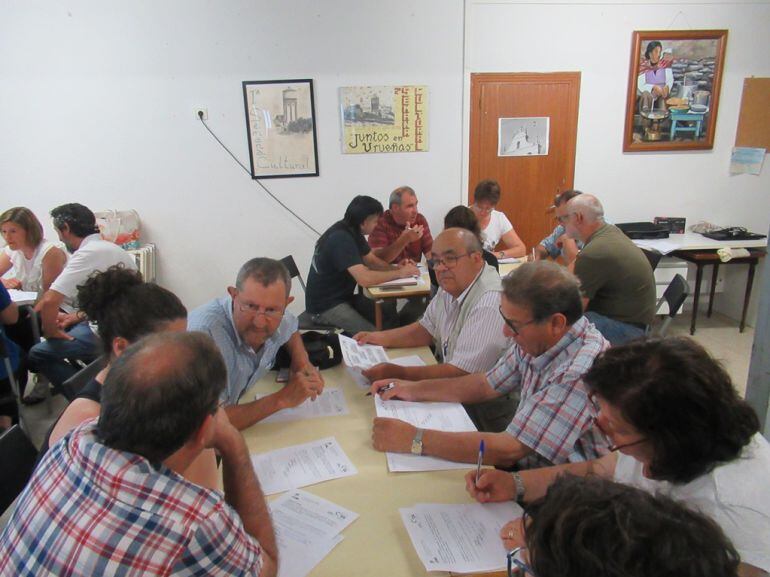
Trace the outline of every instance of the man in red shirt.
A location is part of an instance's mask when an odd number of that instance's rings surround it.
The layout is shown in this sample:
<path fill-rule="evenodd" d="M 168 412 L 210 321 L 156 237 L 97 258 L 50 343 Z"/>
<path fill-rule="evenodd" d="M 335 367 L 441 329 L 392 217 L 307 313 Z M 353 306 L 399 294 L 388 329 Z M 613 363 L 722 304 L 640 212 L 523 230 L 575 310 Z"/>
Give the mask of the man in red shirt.
<path fill-rule="evenodd" d="M 399 262 L 405 259 L 410 259 L 418 263 L 422 258 L 422 254 L 430 254 L 433 242 L 427 221 L 424 216 L 418 213 L 418 200 L 414 190 L 408 186 L 403 186 L 396 189 L 390 194 L 389 203 L 389 209 L 382 214 L 375 228 L 369 236 L 368 241 L 376 256 L 387 262 Z"/>

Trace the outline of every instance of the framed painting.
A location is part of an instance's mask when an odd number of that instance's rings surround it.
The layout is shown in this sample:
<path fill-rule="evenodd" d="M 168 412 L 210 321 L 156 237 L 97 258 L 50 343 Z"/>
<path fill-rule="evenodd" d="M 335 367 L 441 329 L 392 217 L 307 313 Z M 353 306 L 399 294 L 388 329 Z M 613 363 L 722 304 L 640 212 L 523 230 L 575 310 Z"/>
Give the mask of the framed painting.
<path fill-rule="evenodd" d="M 694 30 L 690 31 L 634 31 L 632 40 L 623 148 L 625 152 L 645 151 L 698 150 L 713 148 L 727 36 L 727 30 Z"/>
<path fill-rule="evenodd" d="M 243 81 L 243 91 L 252 179 L 266 178 L 319 176 L 313 85 L 311 79 L 295 80 Z"/>

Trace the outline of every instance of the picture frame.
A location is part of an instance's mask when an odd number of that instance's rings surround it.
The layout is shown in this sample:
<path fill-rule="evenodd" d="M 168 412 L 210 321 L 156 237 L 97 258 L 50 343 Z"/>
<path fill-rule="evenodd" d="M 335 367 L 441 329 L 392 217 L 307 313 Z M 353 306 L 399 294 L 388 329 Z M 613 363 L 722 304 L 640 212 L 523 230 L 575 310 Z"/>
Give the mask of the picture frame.
<path fill-rule="evenodd" d="M 319 175 L 313 84 L 312 79 L 242 81 L 251 172 L 253 179 L 315 176 Z"/>
<path fill-rule="evenodd" d="M 623 146 L 623 152 L 702 150 L 713 149 L 728 30 L 691 30 L 687 31 L 634 31 L 632 38 Z"/>

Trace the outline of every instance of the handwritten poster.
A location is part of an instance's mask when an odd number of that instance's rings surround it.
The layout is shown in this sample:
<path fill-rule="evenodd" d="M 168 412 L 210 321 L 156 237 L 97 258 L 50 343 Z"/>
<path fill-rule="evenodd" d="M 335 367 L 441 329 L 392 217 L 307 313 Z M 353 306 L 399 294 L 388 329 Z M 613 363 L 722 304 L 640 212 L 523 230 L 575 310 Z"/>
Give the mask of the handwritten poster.
<path fill-rule="evenodd" d="M 341 87 L 340 94 L 343 134 L 342 151 L 347 154 L 403 152 L 420 152 L 428 150 L 428 86 L 362 86 L 360 87 Z"/>

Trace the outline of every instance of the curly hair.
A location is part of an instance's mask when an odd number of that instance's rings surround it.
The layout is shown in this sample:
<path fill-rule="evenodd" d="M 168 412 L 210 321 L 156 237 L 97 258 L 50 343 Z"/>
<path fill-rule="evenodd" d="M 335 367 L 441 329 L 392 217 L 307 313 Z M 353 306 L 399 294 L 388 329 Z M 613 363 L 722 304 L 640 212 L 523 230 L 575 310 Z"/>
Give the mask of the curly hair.
<path fill-rule="evenodd" d="M 650 444 L 653 457 L 648 469 L 652 478 L 677 483 L 686 483 L 710 471 L 718 465 L 736 459 L 759 428 L 759 421 L 753 409 L 738 396 L 726 371 L 703 347 L 687 337 L 642 340 L 611 348 L 600 355 L 586 374 L 584 380 L 588 388 L 619 410 L 621 414 Z"/>
<path fill-rule="evenodd" d="M 525 538 L 533 571 L 539 577 L 591 576 L 604 577 L 732 577 L 737 575 L 739 556 L 718 525 L 711 519 L 664 496 L 654 496 L 640 489 L 595 477 L 581 478 L 562 475 L 549 489 L 546 496 L 530 504 L 525 510 Z"/>
<path fill-rule="evenodd" d="M 153 283 L 145 283 L 138 271 L 130 270 L 119 264 L 94 274 L 82 285 L 78 286 L 77 298 L 80 308 L 90 320 L 97 324 L 104 354 L 111 354 L 113 340 L 117 337 L 122 337 L 131 343 L 146 335 L 157 331 L 165 324 L 174 320 L 187 318 L 187 310 L 177 296 L 168 290 Z"/>

